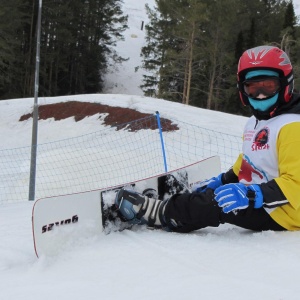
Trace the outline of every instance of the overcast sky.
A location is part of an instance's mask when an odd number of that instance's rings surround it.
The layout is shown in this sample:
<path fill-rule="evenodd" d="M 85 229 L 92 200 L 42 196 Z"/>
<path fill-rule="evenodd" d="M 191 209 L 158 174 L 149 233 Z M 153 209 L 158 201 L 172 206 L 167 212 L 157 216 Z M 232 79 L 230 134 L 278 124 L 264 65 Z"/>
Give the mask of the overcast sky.
<path fill-rule="evenodd" d="M 300 12 L 300 0 L 293 0 L 294 8 L 296 14 L 299 18 Z"/>

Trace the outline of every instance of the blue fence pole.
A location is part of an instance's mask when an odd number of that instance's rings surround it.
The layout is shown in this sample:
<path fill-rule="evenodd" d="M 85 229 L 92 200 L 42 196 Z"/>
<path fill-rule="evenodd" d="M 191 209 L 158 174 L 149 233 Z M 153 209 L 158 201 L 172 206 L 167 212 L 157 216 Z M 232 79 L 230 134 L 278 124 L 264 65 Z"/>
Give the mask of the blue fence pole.
<path fill-rule="evenodd" d="M 166 157 L 166 154 L 165 150 L 164 141 L 163 137 L 161 124 L 159 112 L 157 110 L 156 115 L 156 117 L 159 131 L 161 144 L 163 157 L 164 165 L 165 172 L 168 172 Z"/>

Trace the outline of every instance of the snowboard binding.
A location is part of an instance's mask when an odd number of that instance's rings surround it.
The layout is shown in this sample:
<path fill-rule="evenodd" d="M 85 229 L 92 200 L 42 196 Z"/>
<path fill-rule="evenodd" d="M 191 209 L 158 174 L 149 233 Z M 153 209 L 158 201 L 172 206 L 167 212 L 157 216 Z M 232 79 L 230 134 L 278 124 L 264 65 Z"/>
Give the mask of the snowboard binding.
<path fill-rule="evenodd" d="M 105 232 L 108 233 L 112 231 L 121 231 L 125 229 L 129 229 L 136 224 L 140 225 L 147 224 L 147 221 L 143 217 L 144 211 L 138 209 L 147 199 L 151 198 L 151 201 L 158 199 L 158 194 L 156 190 L 151 188 L 145 189 L 142 194 L 138 193 L 134 191 L 132 186 L 127 186 L 121 188 L 112 190 L 108 192 L 101 193 L 102 220 L 102 224 Z M 141 211 L 138 214 L 137 211 Z"/>
<path fill-rule="evenodd" d="M 115 204 L 118 209 L 118 214 L 121 219 L 125 220 L 131 224 L 146 225 L 150 228 L 161 228 L 163 223 L 163 209 L 165 205 L 165 202 L 155 198 L 151 197 L 156 195 L 153 189 L 149 189 L 144 191 L 144 195 L 131 190 L 127 190 L 123 188 L 118 192 L 115 200 Z"/>
<path fill-rule="evenodd" d="M 149 200 L 148 196 L 143 195 L 133 191 L 127 190 L 123 188 L 119 190 L 116 196 L 115 202 L 115 206 L 117 210 L 119 216 L 122 220 L 130 222 L 132 224 L 137 224 L 141 225 L 147 223 L 143 217 L 149 204 Z"/>

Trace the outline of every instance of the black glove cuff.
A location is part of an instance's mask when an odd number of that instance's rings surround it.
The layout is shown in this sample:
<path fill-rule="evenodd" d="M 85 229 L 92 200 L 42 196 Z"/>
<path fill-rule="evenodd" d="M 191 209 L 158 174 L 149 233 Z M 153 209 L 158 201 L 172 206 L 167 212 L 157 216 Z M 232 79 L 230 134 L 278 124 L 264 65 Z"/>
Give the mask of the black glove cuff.
<path fill-rule="evenodd" d="M 221 178 L 222 184 L 237 183 L 239 182 L 238 177 L 233 171 L 233 169 L 229 169 L 226 173 L 223 173 Z"/>
<path fill-rule="evenodd" d="M 256 194 L 255 191 L 248 189 L 246 196 L 249 200 L 249 205 L 247 209 L 247 214 L 251 214 L 252 210 L 253 212 L 254 207 Z"/>

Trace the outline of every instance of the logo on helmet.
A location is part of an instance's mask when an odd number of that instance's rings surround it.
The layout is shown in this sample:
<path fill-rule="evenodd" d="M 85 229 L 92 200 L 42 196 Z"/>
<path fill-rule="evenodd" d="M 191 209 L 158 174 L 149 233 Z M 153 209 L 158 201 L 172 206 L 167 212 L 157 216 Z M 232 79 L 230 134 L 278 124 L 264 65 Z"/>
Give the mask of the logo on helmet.
<path fill-rule="evenodd" d="M 262 63 L 262 61 L 252 61 L 254 62 L 250 62 L 250 64 L 254 65 L 258 65 Z"/>

